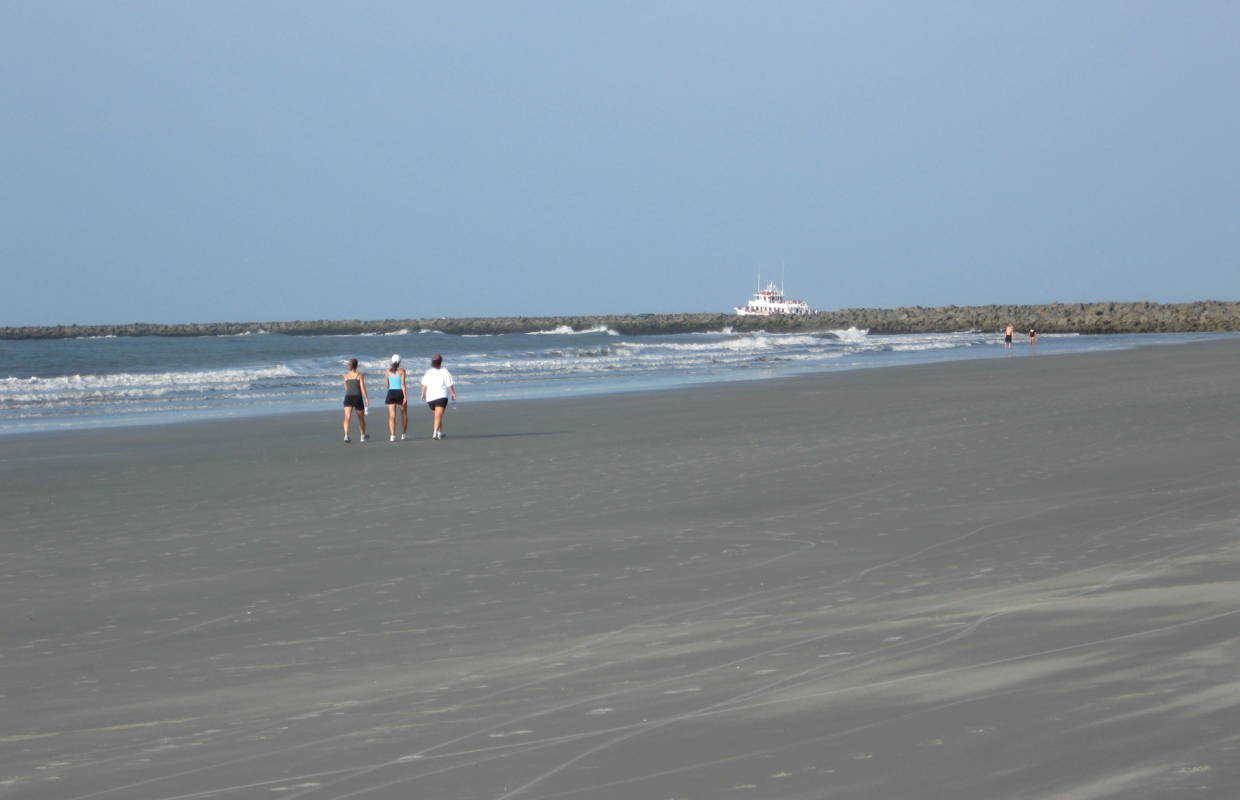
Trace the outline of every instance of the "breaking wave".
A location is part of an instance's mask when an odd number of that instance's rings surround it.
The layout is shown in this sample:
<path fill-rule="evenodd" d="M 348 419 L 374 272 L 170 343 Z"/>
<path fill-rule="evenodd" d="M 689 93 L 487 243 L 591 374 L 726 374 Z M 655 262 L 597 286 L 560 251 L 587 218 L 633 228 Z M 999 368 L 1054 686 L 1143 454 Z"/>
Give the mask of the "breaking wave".
<path fill-rule="evenodd" d="M 200 396 L 226 392 L 236 392 L 297 377 L 297 373 L 286 365 L 276 365 L 271 367 L 149 373 L 122 373 L 95 375 L 71 375 L 27 378 L 9 377 L 0 380 L 0 408 L 48 404 L 87 403 L 106 403 L 185 396 Z"/>
<path fill-rule="evenodd" d="M 619 333 L 605 326 L 600 325 L 578 331 L 567 325 L 561 325 L 553 329 L 544 331 L 535 331 L 529 332 L 525 335 L 572 335 L 598 333 L 605 334 L 611 336 L 619 336 Z"/>

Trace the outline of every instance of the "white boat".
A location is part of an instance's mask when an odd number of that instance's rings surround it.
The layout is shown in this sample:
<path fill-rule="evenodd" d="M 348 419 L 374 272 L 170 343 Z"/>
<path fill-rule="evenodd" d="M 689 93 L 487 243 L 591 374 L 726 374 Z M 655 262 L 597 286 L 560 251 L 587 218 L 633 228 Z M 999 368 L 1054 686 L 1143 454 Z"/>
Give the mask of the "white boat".
<path fill-rule="evenodd" d="M 816 313 L 804 300 L 789 300 L 785 298 L 782 287 L 772 282 L 767 284 L 766 288 L 757 290 L 744 307 L 735 307 L 735 314 L 739 316 L 756 316 L 767 317 L 812 315 Z"/>

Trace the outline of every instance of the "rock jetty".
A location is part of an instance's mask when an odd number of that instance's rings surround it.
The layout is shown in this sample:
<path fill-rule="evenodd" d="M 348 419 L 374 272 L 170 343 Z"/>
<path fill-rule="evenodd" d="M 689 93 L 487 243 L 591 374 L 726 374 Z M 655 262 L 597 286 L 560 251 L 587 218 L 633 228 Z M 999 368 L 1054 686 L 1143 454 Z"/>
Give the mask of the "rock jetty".
<path fill-rule="evenodd" d="M 924 333 L 978 330 L 997 331 L 1010 323 L 1023 331 L 1031 327 L 1045 333 L 1127 333 L 1240 331 L 1240 301 L 1201 301 L 1192 303 L 1112 302 L 1067 304 L 910 307 L 887 309 L 847 309 L 819 312 L 811 316 L 782 318 L 740 317 L 732 314 L 704 313 L 534 317 L 516 317 L 200 323 L 0 327 L 0 339 L 54 339 L 117 336 L 212 336 L 272 333 L 295 335 L 350 334 L 436 331 L 448 334 L 491 334 L 547 331 L 566 326 L 577 331 L 602 327 L 627 335 L 717 331 L 727 327 L 737 331 L 767 330 L 780 332 L 817 331 L 854 327 L 876 333 Z"/>

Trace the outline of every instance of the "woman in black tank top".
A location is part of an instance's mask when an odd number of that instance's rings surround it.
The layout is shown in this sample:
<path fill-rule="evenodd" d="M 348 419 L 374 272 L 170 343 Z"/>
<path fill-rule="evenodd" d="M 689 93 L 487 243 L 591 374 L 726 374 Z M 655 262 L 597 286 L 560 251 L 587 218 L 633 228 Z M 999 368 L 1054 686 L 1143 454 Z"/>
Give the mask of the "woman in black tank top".
<path fill-rule="evenodd" d="M 358 361 L 354 358 L 349 361 L 349 370 L 343 377 L 345 392 L 343 414 L 343 430 L 345 443 L 350 443 L 350 421 L 356 411 L 359 429 L 359 442 L 365 442 L 369 437 L 366 431 L 365 411 L 369 404 L 364 375 L 357 371 Z"/>

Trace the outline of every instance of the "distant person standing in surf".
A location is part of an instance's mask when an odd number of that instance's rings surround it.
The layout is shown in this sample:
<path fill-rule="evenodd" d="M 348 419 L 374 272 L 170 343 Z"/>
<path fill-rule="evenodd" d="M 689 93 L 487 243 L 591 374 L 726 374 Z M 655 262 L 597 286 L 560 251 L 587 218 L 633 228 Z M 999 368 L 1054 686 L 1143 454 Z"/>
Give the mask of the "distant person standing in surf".
<path fill-rule="evenodd" d="M 433 414 L 433 429 L 432 440 L 443 440 L 442 422 L 444 413 L 450 397 L 454 403 L 457 398 L 451 373 L 442 367 L 442 356 L 436 353 L 431 360 L 431 368 L 426 371 L 421 380 L 421 400 L 427 403 Z"/>
<path fill-rule="evenodd" d="M 1008 324 L 1004 331 L 1004 340 L 1005 348 L 1010 349 L 1013 344 L 1013 337 L 1015 330 L 1014 325 Z"/>
<path fill-rule="evenodd" d="M 348 362 L 349 369 L 343 377 L 345 392 L 343 414 L 343 442 L 350 443 L 350 420 L 356 411 L 359 429 L 359 442 L 364 443 L 369 437 L 366 431 L 365 413 L 369 404 L 364 375 L 357 370 L 358 360 L 354 358 Z"/>
<path fill-rule="evenodd" d="M 388 389 L 385 401 L 387 408 L 388 416 L 389 442 L 396 442 L 396 421 L 398 408 L 400 413 L 402 431 L 400 437 L 402 441 L 406 439 L 408 427 L 408 407 L 407 372 L 402 366 L 399 354 L 393 354 L 386 375 Z"/>

